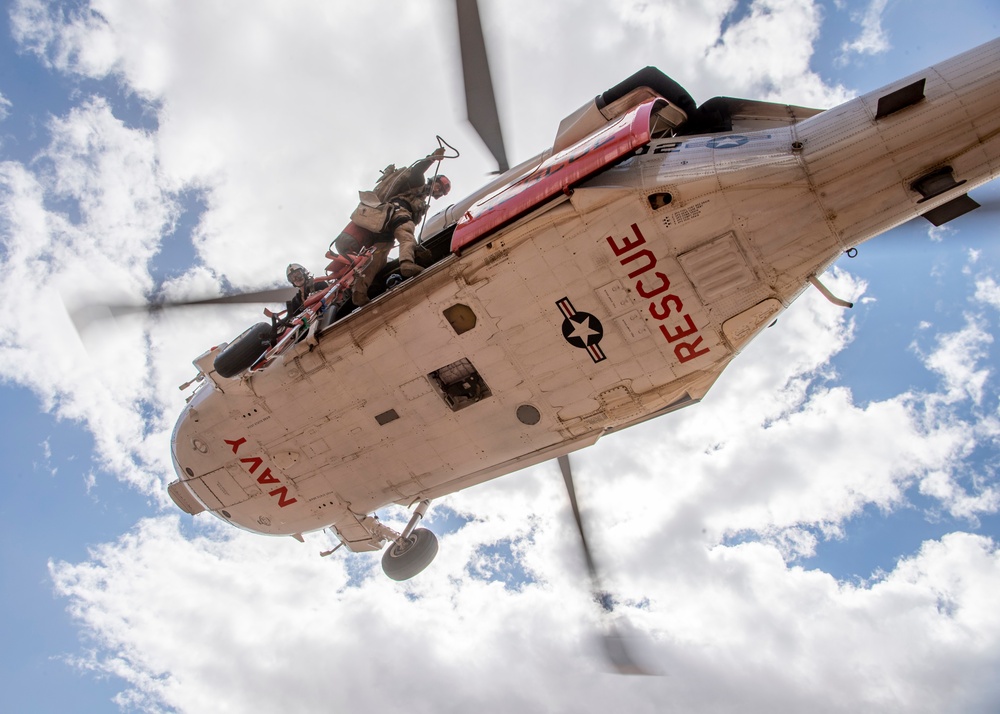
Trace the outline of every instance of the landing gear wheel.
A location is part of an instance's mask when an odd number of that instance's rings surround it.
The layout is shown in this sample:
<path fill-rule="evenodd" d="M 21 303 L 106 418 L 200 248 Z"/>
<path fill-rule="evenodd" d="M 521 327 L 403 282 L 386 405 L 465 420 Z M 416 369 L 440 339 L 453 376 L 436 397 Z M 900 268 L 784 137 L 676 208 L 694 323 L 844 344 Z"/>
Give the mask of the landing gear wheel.
<path fill-rule="evenodd" d="M 224 348 L 214 360 L 215 371 L 224 378 L 231 378 L 254 364 L 266 350 L 271 338 L 272 328 L 270 324 L 261 322 L 248 329 Z"/>
<path fill-rule="evenodd" d="M 422 571 L 432 562 L 438 551 L 438 541 L 433 532 L 423 528 L 416 528 L 402 547 L 396 543 L 391 543 L 384 553 L 382 560 L 382 568 L 386 575 L 391 579 L 398 581 L 408 580 Z"/>

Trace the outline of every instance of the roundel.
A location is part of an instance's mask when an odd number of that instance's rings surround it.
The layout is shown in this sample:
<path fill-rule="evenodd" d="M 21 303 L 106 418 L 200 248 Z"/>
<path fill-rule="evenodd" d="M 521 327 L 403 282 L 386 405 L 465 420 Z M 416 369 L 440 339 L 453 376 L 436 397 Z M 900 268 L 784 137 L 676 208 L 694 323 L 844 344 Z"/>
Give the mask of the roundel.
<path fill-rule="evenodd" d="M 735 148 L 744 145 L 749 141 L 748 137 L 739 135 L 719 137 L 709 140 L 706 144 L 707 148 L 718 149 L 724 149 Z"/>
<path fill-rule="evenodd" d="M 586 350 L 595 363 L 605 360 L 606 356 L 599 344 L 604 335 L 603 325 L 597 317 L 589 313 L 576 311 L 568 297 L 564 297 L 555 303 L 564 317 L 561 328 L 564 339 L 574 347 Z"/>
<path fill-rule="evenodd" d="M 578 312 L 573 315 L 565 318 L 562 324 L 562 332 L 565 339 L 572 345 L 579 348 L 587 348 L 600 342 L 604 333 L 602 324 L 596 317 L 588 313 Z"/>

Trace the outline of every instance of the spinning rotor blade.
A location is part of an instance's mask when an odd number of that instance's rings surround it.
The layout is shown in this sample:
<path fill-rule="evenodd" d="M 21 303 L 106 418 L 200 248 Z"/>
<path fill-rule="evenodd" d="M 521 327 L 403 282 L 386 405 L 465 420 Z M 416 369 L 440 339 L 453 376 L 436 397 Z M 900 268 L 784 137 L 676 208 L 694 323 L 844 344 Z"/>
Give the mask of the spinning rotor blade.
<path fill-rule="evenodd" d="M 460 46 L 468 119 L 498 162 L 499 173 L 505 173 L 509 168 L 504 146 L 496 100 L 491 77 L 477 0 L 456 0 Z"/>
<path fill-rule="evenodd" d="M 92 304 L 82 306 L 70 311 L 70 317 L 78 332 L 81 332 L 93 322 L 100 319 L 109 317 L 118 317 L 136 314 L 151 314 L 166 309 L 191 306 L 225 304 L 263 304 L 289 301 L 297 290 L 292 287 L 282 287 L 253 292 L 193 300 L 155 301 L 142 304 Z"/>
<path fill-rule="evenodd" d="M 153 302 L 143 306 L 109 306 L 113 314 L 127 314 L 144 311 L 153 312 L 167 308 L 204 305 L 229 304 L 275 303 L 289 301 L 294 295 L 297 289 L 293 287 L 283 287 L 258 291 L 194 300 L 188 300 Z"/>
<path fill-rule="evenodd" d="M 621 674 L 647 675 L 651 673 L 640 666 L 630 654 L 626 645 L 625 639 L 619 631 L 611 617 L 613 613 L 613 599 L 610 593 L 603 589 L 595 562 L 588 544 L 575 492 L 569 457 L 564 455 L 557 458 L 564 480 L 580 539 L 591 582 L 594 599 L 600 604 L 604 612 L 605 629 L 602 639 L 602 643 L 609 661 L 616 671 Z"/>

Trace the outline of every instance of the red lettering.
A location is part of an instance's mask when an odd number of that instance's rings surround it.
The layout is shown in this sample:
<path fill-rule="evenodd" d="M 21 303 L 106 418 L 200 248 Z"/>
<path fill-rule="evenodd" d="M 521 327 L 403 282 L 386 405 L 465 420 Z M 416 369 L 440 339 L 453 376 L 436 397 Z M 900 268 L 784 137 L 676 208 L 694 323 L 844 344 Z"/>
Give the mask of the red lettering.
<path fill-rule="evenodd" d="M 250 458 L 241 458 L 240 461 L 244 463 L 252 464 L 249 469 L 249 472 L 252 474 L 260 467 L 263 461 L 261 457 L 252 457 Z"/>
<path fill-rule="evenodd" d="M 624 253 L 629 251 L 645 243 L 645 239 L 639 230 L 637 224 L 632 224 L 631 227 L 636 236 L 636 241 L 631 241 L 627 236 L 621 239 L 622 243 L 621 247 L 616 245 L 612 236 L 607 237 L 608 242 L 616 256 L 620 256 Z"/>
<path fill-rule="evenodd" d="M 269 493 L 270 496 L 278 496 L 279 500 L 278 507 L 284 507 L 297 502 L 297 498 L 287 498 L 288 490 L 286 486 L 281 486 L 281 487 L 270 492 Z"/>
<path fill-rule="evenodd" d="M 623 266 L 627 263 L 631 262 L 636 259 L 642 257 L 647 259 L 645 266 L 636 269 L 629 273 L 629 278 L 635 278 L 653 268 L 656 264 L 655 256 L 647 249 L 644 249 L 623 259 L 620 262 Z"/>
<path fill-rule="evenodd" d="M 702 342 L 702 337 L 700 336 L 693 342 L 683 342 L 674 346 L 674 352 L 681 363 L 686 362 L 699 356 L 709 353 L 710 349 L 707 347 L 701 350 L 697 349 L 698 344 Z"/>
<path fill-rule="evenodd" d="M 224 440 L 225 443 L 231 446 L 234 454 L 237 453 L 239 447 L 248 440 L 244 437 L 234 441 L 230 440 Z"/>
<path fill-rule="evenodd" d="M 689 314 L 688 316 L 686 313 L 683 317 L 687 323 L 689 329 L 685 330 L 679 325 L 676 333 L 671 334 L 663 324 L 659 326 L 661 331 L 669 343 L 674 342 L 683 337 L 693 334 L 698 331 Z"/>
<path fill-rule="evenodd" d="M 642 298 L 651 299 L 657 297 L 670 288 L 671 283 L 667 275 L 661 272 L 654 272 L 653 276 L 661 282 L 656 288 L 647 288 L 638 277 L 655 268 L 657 261 L 656 256 L 648 249 L 635 250 L 646 243 L 637 223 L 632 223 L 631 228 L 635 236 L 634 239 L 627 236 L 617 239 L 612 236 L 607 236 L 606 240 L 623 267 L 639 259 L 639 265 L 628 274 L 629 278 L 635 280 L 635 290 Z M 703 336 L 698 336 L 692 341 L 678 342 L 680 339 L 698 334 L 698 328 L 689 314 L 684 314 L 680 316 L 682 323 L 669 328 L 663 324 L 658 326 L 667 342 L 674 345 L 674 353 L 678 360 L 683 363 L 710 353 L 710 347 L 699 347 L 703 340 Z M 657 320 L 663 321 L 673 314 L 682 312 L 684 306 L 682 300 L 676 294 L 668 294 L 657 300 L 652 300 L 648 305 L 649 314 Z M 678 144 L 660 146 L 665 152 L 675 149 Z M 637 155 L 645 152 L 637 151 Z"/>
<path fill-rule="evenodd" d="M 296 497 L 288 498 L 288 490 L 287 486 L 282 486 L 268 493 L 271 496 L 277 496 L 279 500 L 279 507 L 284 507 L 297 502 Z M 263 484 L 281 484 L 280 479 L 273 475 L 269 467 L 265 467 L 263 471 L 257 478 L 258 483 Z M 263 459 L 260 457 L 251 457 L 247 458 L 241 458 L 240 462 L 249 465 L 248 472 L 253 475 L 263 464 Z M 246 442 L 246 438 L 242 438 L 236 441 L 223 440 L 233 448 L 234 453 L 238 450 L 239 446 Z"/>
<path fill-rule="evenodd" d="M 642 284 L 642 281 L 636 281 L 636 287 L 637 291 L 643 298 L 650 298 L 654 297 L 670 287 L 670 282 L 667 276 L 662 273 L 658 272 L 653 275 L 661 280 L 661 286 L 650 292 L 647 292 Z"/>
<path fill-rule="evenodd" d="M 262 484 L 273 483 L 280 483 L 280 481 L 272 476 L 269 468 L 265 468 L 265 470 L 257 479 L 258 482 Z"/>
<path fill-rule="evenodd" d="M 672 303 L 674 307 L 674 311 L 679 312 L 683 309 L 683 305 L 679 297 L 673 294 L 670 294 L 661 298 L 660 305 L 663 311 L 659 313 L 656 302 L 650 303 L 649 310 L 652 316 L 658 320 L 665 320 L 672 312 L 667 303 Z"/>

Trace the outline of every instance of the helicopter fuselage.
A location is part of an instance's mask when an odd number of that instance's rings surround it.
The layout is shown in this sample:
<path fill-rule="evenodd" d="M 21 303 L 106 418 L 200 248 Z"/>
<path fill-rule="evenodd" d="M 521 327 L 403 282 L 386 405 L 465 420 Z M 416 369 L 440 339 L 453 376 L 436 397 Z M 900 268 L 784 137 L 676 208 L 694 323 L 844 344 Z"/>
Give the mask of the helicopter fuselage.
<path fill-rule="evenodd" d="M 180 480 L 169 487 L 175 502 L 190 514 L 207 510 L 237 527 L 269 535 L 296 535 L 331 526 L 351 550 L 374 550 L 384 542 L 368 514 L 391 503 L 409 505 L 459 490 L 590 445 L 603 435 L 694 403 L 702 398 L 732 359 L 845 251 L 914 217 L 927 214 L 945 220 L 968 209 L 967 191 L 997 176 L 1000 160 L 1000 40 L 823 112 L 749 101 L 734 109 L 732 132 L 636 138 L 623 152 L 506 213 L 498 207 L 516 184 L 559 153 L 512 171 L 510 179 L 437 220 L 453 250 L 427 270 L 330 326 L 314 340 L 300 342 L 265 368 L 225 380 L 211 370 L 211 351 L 195 361 L 205 378 L 181 414 L 171 443 Z"/>

